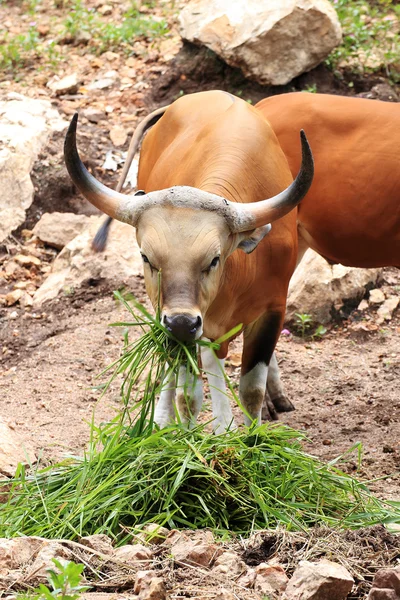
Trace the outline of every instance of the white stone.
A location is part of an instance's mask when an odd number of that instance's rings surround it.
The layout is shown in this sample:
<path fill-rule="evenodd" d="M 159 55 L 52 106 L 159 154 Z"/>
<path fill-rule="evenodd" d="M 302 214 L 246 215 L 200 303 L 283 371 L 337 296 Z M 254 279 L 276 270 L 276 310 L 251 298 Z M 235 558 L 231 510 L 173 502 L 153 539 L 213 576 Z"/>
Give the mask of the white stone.
<path fill-rule="evenodd" d="M 342 265 L 330 265 L 320 256 L 310 249 L 308 249 L 290 281 L 287 305 L 286 321 L 296 320 L 295 313 L 306 313 L 312 315 L 314 323 L 328 323 L 331 318 L 331 311 L 333 307 L 340 308 L 346 300 L 353 300 L 363 296 L 367 285 L 377 282 L 381 269 L 366 269 L 346 267 Z"/>
<path fill-rule="evenodd" d="M 40 152 L 46 144 L 52 132 L 63 130 L 67 125 L 48 100 L 39 100 L 27 98 L 14 94 L 9 94 L 0 99 L 0 178 L 2 185 L 2 194 L 0 208 L 0 243 L 25 220 L 25 212 L 33 200 L 33 185 L 30 178 L 30 172 Z"/>
<path fill-rule="evenodd" d="M 27 440 L 23 440 L 16 430 L 0 417 L 0 474 L 5 475 L 10 477 L 14 476 L 18 463 L 29 464 L 36 462 L 36 457 L 33 450 L 32 444 Z"/>
<path fill-rule="evenodd" d="M 372 305 L 377 305 L 382 304 L 385 300 L 385 296 L 381 289 L 371 289 L 369 295 L 369 304 Z"/>
<path fill-rule="evenodd" d="M 240 67 L 244 74 L 262 84 L 285 85 L 295 77 L 317 66 L 341 41 L 341 28 L 336 12 L 328 0 L 218 0 L 191 0 L 180 13 L 180 32 L 183 38 L 191 42 L 207 46 L 232 66 Z"/>
<path fill-rule="evenodd" d="M 339 564 L 326 560 L 322 560 L 317 563 L 305 561 L 300 562 L 288 584 L 281 600 L 344 600 L 350 592 L 354 584 L 354 580 L 346 568 Z"/>
<path fill-rule="evenodd" d="M 378 318 L 378 323 L 382 323 L 386 320 L 387 321 L 391 320 L 394 312 L 397 308 L 400 302 L 400 298 L 396 296 L 391 296 L 383 302 L 383 303 L 379 308 L 377 312 Z"/>
<path fill-rule="evenodd" d="M 115 221 L 111 228 L 106 249 L 103 253 L 96 253 L 92 250 L 91 245 L 94 236 L 105 217 L 91 217 L 89 227 L 65 246 L 54 262 L 50 274 L 34 295 L 34 306 L 39 306 L 46 301 L 56 298 L 64 289 L 72 290 L 90 279 L 101 279 L 111 281 L 118 286 L 125 285 L 134 277 L 143 273 L 143 266 L 135 235 L 134 228 L 126 224 Z"/>
<path fill-rule="evenodd" d="M 47 83 L 47 87 L 49 87 L 56 95 L 60 95 L 69 93 L 73 94 L 77 92 L 79 85 L 80 81 L 79 77 L 77 73 L 73 73 L 64 77 L 61 80 L 56 77 Z"/>
<path fill-rule="evenodd" d="M 33 232 L 38 238 L 47 244 L 58 249 L 62 249 L 88 226 L 91 218 L 85 215 L 80 215 L 72 213 L 64 213 L 54 212 L 52 213 L 44 213 L 41 218 L 34 227 Z"/>

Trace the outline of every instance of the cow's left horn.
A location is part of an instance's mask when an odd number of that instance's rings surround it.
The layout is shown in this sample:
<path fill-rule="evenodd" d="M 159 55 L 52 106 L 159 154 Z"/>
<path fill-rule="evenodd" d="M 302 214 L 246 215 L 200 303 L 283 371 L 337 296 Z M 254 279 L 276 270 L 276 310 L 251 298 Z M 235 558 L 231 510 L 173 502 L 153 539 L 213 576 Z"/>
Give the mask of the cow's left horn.
<path fill-rule="evenodd" d="M 237 231 L 246 231 L 260 227 L 278 219 L 284 216 L 294 208 L 301 201 L 308 191 L 311 185 L 314 174 L 314 163 L 312 153 L 306 136 L 303 130 L 301 130 L 302 160 L 300 171 L 291 185 L 282 192 L 275 196 L 265 200 L 248 204 L 234 204 L 238 211 Z"/>
<path fill-rule="evenodd" d="M 129 197 L 125 195 L 108 188 L 94 178 L 88 171 L 83 164 L 79 156 L 76 145 L 76 134 L 78 114 L 75 114 L 69 126 L 64 145 L 64 155 L 66 166 L 70 176 L 74 183 L 80 191 L 92 204 L 111 217 L 122 220 L 120 216 L 124 214 L 124 210 L 129 202 Z"/>

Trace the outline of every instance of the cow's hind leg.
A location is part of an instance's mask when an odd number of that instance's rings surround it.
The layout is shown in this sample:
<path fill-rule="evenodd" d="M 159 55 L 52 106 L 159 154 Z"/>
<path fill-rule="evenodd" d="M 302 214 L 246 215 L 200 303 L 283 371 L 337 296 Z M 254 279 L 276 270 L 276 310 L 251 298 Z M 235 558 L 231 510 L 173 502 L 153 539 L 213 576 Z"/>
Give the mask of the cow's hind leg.
<path fill-rule="evenodd" d="M 267 383 L 267 393 L 269 398 L 277 412 L 289 412 L 295 409 L 294 405 L 286 396 L 280 377 L 279 368 L 275 352 L 274 352 L 269 363 Z M 261 416 L 267 418 L 264 414 Z M 262 412 L 264 413 L 264 407 Z"/>
<path fill-rule="evenodd" d="M 244 339 L 240 386 L 240 396 L 244 409 L 249 413 L 245 417 L 245 422 L 248 426 L 254 419 L 261 424 L 261 412 L 266 393 L 269 366 L 282 325 L 284 314 L 278 311 L 270 311 L 244 330 Z M 277 419 L 277 414 L 274 406 L 271 402 L 267 404 L 270 419 Z"/>
<path fill-rule="evenodd" d="M 185 365 L 179 371 L 177 380 L 176 396 L 176 404 L 179 416 L 182 422 L 191 428 L 196 425 L 197 418 L 202 406 L 203 400 L 203 392 L 202 379 L 189 372 Z"/>

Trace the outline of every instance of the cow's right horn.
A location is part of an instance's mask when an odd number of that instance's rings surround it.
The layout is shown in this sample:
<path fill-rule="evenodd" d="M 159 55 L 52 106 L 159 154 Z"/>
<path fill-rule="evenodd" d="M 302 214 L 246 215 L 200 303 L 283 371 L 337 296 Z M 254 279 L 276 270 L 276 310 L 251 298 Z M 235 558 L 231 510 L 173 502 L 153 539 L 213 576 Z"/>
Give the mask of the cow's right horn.
<path fill-rule="evenodd" d="M 113 218 L 124 221 L 123 216 L 126 212 L 127 205 L 131 204 L 132 200 L 127 196 L 111 189 L 99 182 L 91 175 L 83 164 L 79 156 L 76 145 L 76 134 L 78 114 L 75 114 L 69 126 L 64 145 L 64 156 L 67 169 L 72 180 L 76 186 L 85 197 L 89 201 L 103 212 Z"/>

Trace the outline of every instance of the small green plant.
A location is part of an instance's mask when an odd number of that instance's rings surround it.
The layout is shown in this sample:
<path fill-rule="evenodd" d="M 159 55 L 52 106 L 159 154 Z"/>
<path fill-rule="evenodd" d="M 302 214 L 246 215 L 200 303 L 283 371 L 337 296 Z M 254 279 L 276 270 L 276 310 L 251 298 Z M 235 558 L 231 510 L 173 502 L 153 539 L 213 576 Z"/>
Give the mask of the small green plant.
<path fill-rule="evenodd" d="M 329 56 L 325 63 L 333 70 L 346 66 L 350 71 L 360 73 L 385 71 L 392 81 L 397 82 L 400 76 L 397 65 L 400 59 L 400 41 L 399 28 L 400 6 L 395 0 L 376 0 L 376 2 L 369 2 L 365 0 L 331 0 L 336 11 L 343 30 L 343 41 Z"/>
<path fill-rule="evenodd" d="M 28 594 L 19 595 L 19 600 L 77 600 L 83 592 L 87 591 L 90 587 L 81 585 L 82 577 L 82 573 L 84 569 L 84 565 L 68 561 L 64 564 L 54 558 L 52 560 L 59 572 L 51 569 L 48 570 L 48 579 L 52 589 L 43 584 Z"/>
<path fill-rule="evenodd" d="M 316 84 L 312 84 L 305 87 L 302 91 L 310 93 L 317 93 L 317 86 Z"/>
<path fill-rule="evenodd" d="M 302 338 L 305 338 L 306 334 L 310 328 L 312 324 L 313 320 L 311 315 L 306 313 L 296 313 L 296 325 L 300 333 Z"/>
<path fill-rule="evenodd" d="M 320 324 L 313 333 L 312 336 L 313 339 L 320 339 L 327 331 L 326 327 L 325 327 L 321 324 Z"/>

